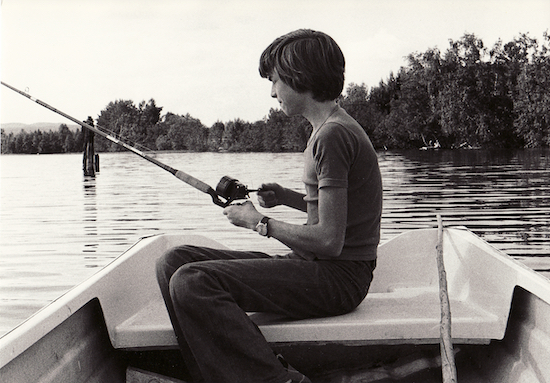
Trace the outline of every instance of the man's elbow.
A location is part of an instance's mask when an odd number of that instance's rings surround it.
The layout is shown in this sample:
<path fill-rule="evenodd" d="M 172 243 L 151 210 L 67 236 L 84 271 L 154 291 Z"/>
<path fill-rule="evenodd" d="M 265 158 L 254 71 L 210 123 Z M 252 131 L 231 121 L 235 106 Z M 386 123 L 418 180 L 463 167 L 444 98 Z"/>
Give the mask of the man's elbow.
<path fill-rule="evenodd" d="M 339 257 L 342 251 L 344 244 L 344 239 L 336 236 L 328 236 L 323 239 L 321 248 L 323 249 L 318 252 L 319 256 L 326 259 L 335 258 Z"/>

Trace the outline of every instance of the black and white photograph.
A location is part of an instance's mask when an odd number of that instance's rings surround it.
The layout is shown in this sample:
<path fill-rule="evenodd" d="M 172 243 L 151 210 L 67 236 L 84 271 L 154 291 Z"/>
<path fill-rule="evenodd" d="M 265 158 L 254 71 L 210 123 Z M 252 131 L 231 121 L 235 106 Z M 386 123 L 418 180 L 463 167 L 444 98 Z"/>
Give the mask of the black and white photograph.
<path fill-rule="evenodd" d="M 550 1 L 544 0 L 0 0 L 0 382 L 15 383 L 550 383 Z"/>

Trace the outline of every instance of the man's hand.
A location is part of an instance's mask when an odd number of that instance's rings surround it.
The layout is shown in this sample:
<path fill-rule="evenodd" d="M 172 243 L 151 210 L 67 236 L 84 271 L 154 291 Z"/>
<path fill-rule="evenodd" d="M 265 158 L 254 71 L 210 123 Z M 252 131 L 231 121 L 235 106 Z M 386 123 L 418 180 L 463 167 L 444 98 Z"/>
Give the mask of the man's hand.
<path fill-rule="evenodd" d="M 283 201 L 285 192 L 284 188 L 278 184 L 274 183 L 269 183 L 265 184 L 262 184 L 258 192 L 258 201 L 261 207 L 267 208 L 271 208 L 280 205 L 284 203 Z"/>
<path fill-rule="evenodd" d="M 263 215 L 257 211 L 252 202 L 246 200 L 246 202 L 238 204 L 229 205 L 224 209 L 223 214 L 227 216 L 229 222 L 236 226 L 248 228 L 254 230 L 259 221 L 262 219 Z"/>

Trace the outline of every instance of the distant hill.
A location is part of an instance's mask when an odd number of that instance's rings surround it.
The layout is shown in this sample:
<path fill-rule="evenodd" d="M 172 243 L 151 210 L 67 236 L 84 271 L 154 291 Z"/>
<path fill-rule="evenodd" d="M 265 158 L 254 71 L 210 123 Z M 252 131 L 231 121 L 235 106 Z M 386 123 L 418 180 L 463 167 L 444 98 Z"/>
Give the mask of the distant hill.
<path fill-rule="evenodd" d="M 33 132 L 38 130 L 45 131 L 57 131 L 59 127 L 62 123 L 58 123 L 40 122 L 38 123 L 29 124 L 19 123 L 0 123 L 1 129 L 5 129 L 4 130 L 6 134 L 12 133 L 16 134 L 23 130 L 27 132 Z M 72 132 L 80 129 L 80 126 L 75 124 L 66 124 Z"/>

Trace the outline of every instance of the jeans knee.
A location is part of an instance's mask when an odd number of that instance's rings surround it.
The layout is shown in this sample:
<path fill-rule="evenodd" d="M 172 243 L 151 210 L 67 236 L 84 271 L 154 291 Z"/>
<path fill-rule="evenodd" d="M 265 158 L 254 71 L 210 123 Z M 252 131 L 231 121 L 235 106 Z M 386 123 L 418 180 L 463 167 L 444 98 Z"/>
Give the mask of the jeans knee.
<path fill-rule="evenodd" d="M 170 249 L 157 259 L 156 263 L 156 267 L 157 279 L 169 281 L 171 277 L 179 268 L 187 263 L 191 262 L 190 251 L 184 246 Z"/>
<path fill-rule="evenodd" d="M 192 264 L 188 264 L 179 268 L 172 276 L 169 283 L 170 295 L 173 301 L 177 301 L 180 305 L 187 306 L 193 306 L 202 302 L 206 299 L 208 299 L 208 291 L 211 291 L 213 279 L 204 271 Z"/>
<path fill-rule="evenodd" d="M 168 253 L 166 253 L 159 257 L 156 261 L 156 274 L 158 282 L 161 283 L 169 280 L 171 276 L 171 272 L 170 270 L 169 263 L 167 260 Z"/>

